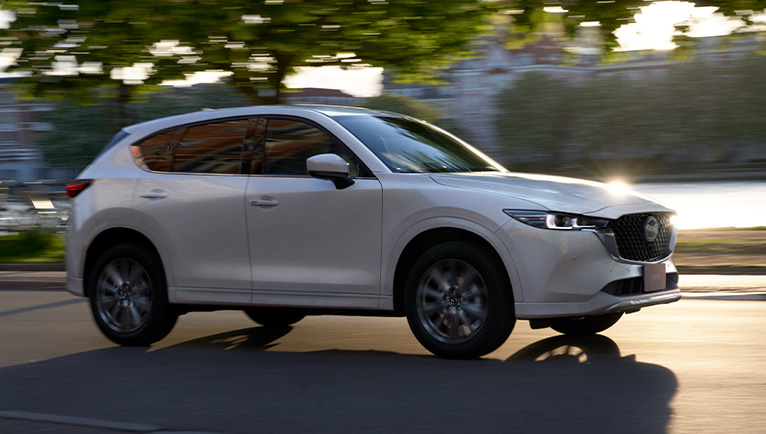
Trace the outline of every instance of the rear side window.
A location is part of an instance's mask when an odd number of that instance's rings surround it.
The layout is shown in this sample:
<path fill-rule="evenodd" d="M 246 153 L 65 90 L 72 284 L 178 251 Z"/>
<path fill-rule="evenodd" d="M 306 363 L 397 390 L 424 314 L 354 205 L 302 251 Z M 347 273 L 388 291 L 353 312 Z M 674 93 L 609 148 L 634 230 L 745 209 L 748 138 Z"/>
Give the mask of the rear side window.
<path fill-rule="evenodd" d="M 200 125 L 187 128 L 175 147 L 175 152 L 173 164 L 173 172 L 217 173 L 236 174 L 240 172 L 240 164 L 245 134 L 248 124 L 247 118 L 233 121 Z"/>
<path fill-rule="evenodd" d="M 240 170 L 243 147 L 248 124 L 247 119 L 229 121 L 192 126 L 164 132 L 151 137 L 143 141 L 139 145 L 144 162 L 149 170 L 167 172 L 204 173 L 238 174 Z"/>
<path fill-rule="evenodd" d="M 167 172 L 172 171 L 173 154 L 172 138 L 176 131 L 171 131 L 155 135 L 145 140 L 138 145 L 140 147 L 144 162 L 149 170 Z"/>

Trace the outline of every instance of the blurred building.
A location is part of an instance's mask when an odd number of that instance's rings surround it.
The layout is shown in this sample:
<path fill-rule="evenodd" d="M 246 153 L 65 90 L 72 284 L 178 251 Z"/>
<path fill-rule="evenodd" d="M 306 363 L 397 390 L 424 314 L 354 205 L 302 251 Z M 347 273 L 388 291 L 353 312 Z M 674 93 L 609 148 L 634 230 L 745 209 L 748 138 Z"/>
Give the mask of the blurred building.
<path fill-rule="evenodd" d="M 19 100 L 12 91 L 15 79 L 0 79 L 0 180 L 21 182 L 38 180 L 48 177 L 48 168 L 44 161 L 41 153 L 36 149 L 34 145 L 40 134 L 51 130 L 52 126 L 48 123 L 42 121 L 42 114 L 52 109 L 49 105 L 37 102 Z"/>
<path fill-rule="evenodd" d="M 491 155 L 498 151 L 495 122 L 498 112 L 498 95 L 528 73 L 535 72 L 544 73 L 553 77 L 577 82 L 604 77 L 618 76 L 631 80 L 643 80 L 661 77 L 680 62 L 676 52 L 670 51 L 647 51 L 619 53 L 613 63 L 604 63 L 597 42 L 590 41 L 592 46 L 573 51 L 570 40 L 544 34 L 535 42 L 526 44 L 521 48 L 509 48 L 505 38 L 501 36 L 485 38 L 476 44 L 476 57 L 455 64 L 442 76 L 447 84 L 440 86 L 392 83 L 390 79 L 384 80 L 384 92 L 417 98 L 438 109 L 451 119 L 451 123 L 458 126 L 467 139 Z M 751 38 L 730 39 L 725 37 L 696 38 L 690 48 L 694 53 L 694 58 L 722 65 L 751 55 L 763 46 L 755 36 Z"/>

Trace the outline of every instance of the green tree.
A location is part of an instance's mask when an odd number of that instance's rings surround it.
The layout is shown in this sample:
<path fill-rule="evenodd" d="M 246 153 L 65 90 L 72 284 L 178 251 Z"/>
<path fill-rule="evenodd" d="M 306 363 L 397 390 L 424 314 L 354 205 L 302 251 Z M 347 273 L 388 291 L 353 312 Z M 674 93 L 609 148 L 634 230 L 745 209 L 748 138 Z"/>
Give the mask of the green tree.
<path fill-rule="evenodd" d="M 286 76 L 296 67 L 334 64 L 350 67 L 361 65 L 394 66 L 401 77 L 429 77 L 453 61 L 469 54 L 468 44 L 488 29 L 484 19 L 498 7 L 494 3 L 474 0 L 444 0 L 437 2 L 391 2 L 360 0 L 296 0 L 256 2 L 241 0 L 129 0 L 111 1 L 89 0 L 70 5 L 24 1 L 7 1 L 2 8 L 16 13 L 16 19 L 5 33 L 7 50 L 19 53 L 17 65 L 10 69 L 30 74 L 26 80 L 30 94 L 38 96 L 64 92 L 68 95 L 88 94 L 83 90 L 113 85 L 122 68 L 145 65 L 146 77 L 136 81 L 122 79 L 119 96 L 126 98 L 139 87 L 150 88 L 167 79 L 182 78 L 184 73 L 212 69 L 232 73 L 232 82 L 255 102 L 277 102 Z M 55 68 L 65 64 L 72 66 L 65 70 Z"/>
<path fill-rule="evenodd" d="M 158 49 L 156 44 L 177 34 L 182 27 L 164 15 L 156 12 L 171 5 L 143 0 L 125 1 L 83 1 L 73 4 L 8 1 L 2 4 L 3 9 L 15 13 L 15 20 L 2 32 L 5 45 L 4 54 L 17 54 L 16 64 L 9 67 L 8 71 L 26 74 L 19 87 L 27 96 L 60 98 L 66 96 L 85 103 L 96 93 L 95 89 L 108 89 L 117 101 L 119 111 L 139 92 L 155 89 L 158 84 L 167 79 L 184 79 L 184 73 L 195 67 L 184 64 L 189 48 L 166 52 Z M 125 68 L 144 69 L 145 76 L 137 79 L 124 77 Z M 124 113 L 117 112 L 112 127 L 114 131 L 123 124 Z"/>

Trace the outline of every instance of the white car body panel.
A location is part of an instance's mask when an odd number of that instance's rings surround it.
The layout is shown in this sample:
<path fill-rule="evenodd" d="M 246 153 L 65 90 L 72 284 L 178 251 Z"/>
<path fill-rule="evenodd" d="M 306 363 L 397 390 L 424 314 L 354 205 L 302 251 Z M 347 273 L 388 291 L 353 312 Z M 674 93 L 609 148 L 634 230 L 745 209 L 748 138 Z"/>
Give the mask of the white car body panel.
<path fill-rule="evenodd" d="M 546 210 L 613 218 L 604 214 L 599 212 L 610 207 L 632 207 L 636 209 L 646 211 L 648 206 L 652 211 L 670 212 L 671 210 L 640 194 L 622 189 L 612 188 L 606 184 L 583 180 L 553 176 L 515 173 L 474 173 L 470 174 L 433 174 L 434 179 L 441 184 L 453 187 L 488 192 L 493 195 L 512 197 L 528 201 L 537 205 L 534 209 L 548 209 Z"/>
<path fill-rule="evenodd" d="M 245 190 L 248 180 L 247 176 L 204 176 L 180 174 L 164 174 L 148 173 L 136 183 L 132 207 L 145 220 L 145 224 L 155 229 L 168 247 L 168 266 L 175 271 L 174 287 L 224 288 L 250 290 L 250 267 L 247 241 L 242 236 L 242 230 L 245 226 Z M 213 226 L 217 229 L 213 231 L 206 229 Z"/>
<path fill-rule="evenodd" d="M 247 233 L 250 247 L 253 289 L 260 291 L 278 291 L 302 293 L 351 293 L 377 296 L 380 292 L 381 234 L 381 185 L 377 179 L 359 179 L 350 187 L 340 190 L 328 181 L 305 177 L 251 176 L 247 190 Z M 253 302 L 258 303 L 260 298 L 254 294 Z"/>

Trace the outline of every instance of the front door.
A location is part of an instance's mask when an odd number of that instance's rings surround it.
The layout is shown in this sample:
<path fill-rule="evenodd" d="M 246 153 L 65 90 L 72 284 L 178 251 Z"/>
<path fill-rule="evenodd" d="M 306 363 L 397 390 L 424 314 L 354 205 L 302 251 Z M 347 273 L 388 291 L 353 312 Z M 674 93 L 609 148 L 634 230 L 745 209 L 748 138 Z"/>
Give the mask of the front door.
<path fill-rule="evenodd" d="M 377 296 L 380 290 L 382 189 L 378 180 L 373 177 L 355 177 L 355 184 L 339 191 L 331 181 L 312 178 L 307 173 L 305 160 L 315 154 L 336 153 L 349 161 L 353 159 L 334 140 L 316 127 L 301 121 L 285 119 L 269 119 L 264 136 L 253 159 L 253 168 L 246 192 L 247 225 L 255 303 L 276 291 L 285 291 L 294 295 L 339 294 L 353 294 Z M 352 167 L 351 176 L 358 175 L 357 168 Z"/>

